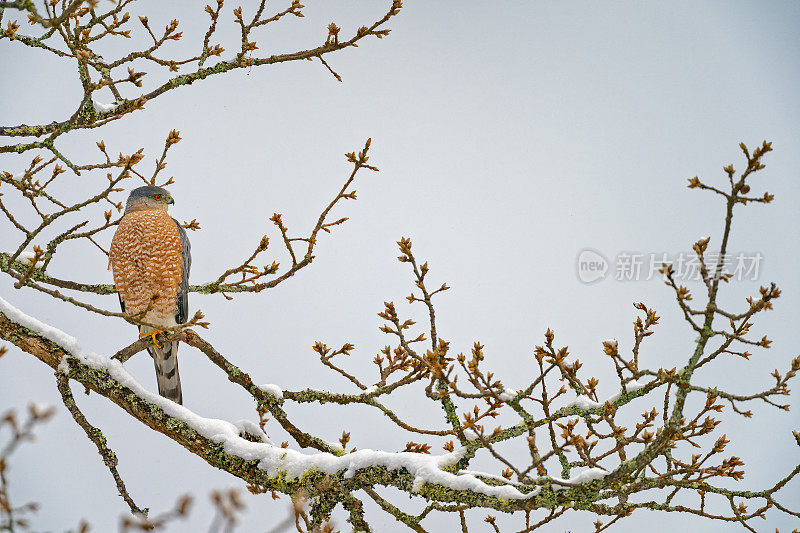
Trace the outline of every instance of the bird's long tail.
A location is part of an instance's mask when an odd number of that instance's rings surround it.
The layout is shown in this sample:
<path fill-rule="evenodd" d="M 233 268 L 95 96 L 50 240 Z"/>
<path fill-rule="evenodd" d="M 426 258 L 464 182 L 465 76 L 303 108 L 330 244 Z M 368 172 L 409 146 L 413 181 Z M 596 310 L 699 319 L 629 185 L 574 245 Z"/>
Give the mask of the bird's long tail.
<path fill-rule="evenodd" d="M 179 404 L 182 404 L 182 394 L 180 378 L 178 368 L 177 354 L 179 341 L 165 341 L 161 343 L 161 349 L 157 346 L 152 346 L 147 349 L 153 358 L 159 394 Z M 139 331 L 144 334 L 146 329 L 152 331 L 152 328 L 141 326 Z"/>

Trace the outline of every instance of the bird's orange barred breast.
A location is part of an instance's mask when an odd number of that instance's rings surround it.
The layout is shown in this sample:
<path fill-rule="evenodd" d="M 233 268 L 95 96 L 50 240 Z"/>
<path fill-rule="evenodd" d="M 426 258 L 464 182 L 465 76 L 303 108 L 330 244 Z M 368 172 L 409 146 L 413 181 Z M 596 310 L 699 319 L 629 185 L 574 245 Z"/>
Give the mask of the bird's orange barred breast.
<path fill-rule="evenodd" d="M 155 296 L 149 315 L 167 318 L 173 316 L 177 310 L 177 294 L 182 278 L 182 247 L 181 238 L 175 222 L 165 211 L 159 210 L 132 211 L 125 214 L 121 220 L 113 238 L 109 254 L 109 264 L 113 270 L 114 282 L 125 306 L 125 311 L 129 313 L 139 313 L 146 310 Z"/>

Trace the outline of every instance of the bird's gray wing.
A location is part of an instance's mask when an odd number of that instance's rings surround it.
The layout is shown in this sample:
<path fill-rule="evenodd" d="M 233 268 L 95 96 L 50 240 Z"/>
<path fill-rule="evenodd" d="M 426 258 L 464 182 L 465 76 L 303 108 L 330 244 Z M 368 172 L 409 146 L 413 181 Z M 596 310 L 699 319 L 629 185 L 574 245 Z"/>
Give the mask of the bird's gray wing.
<path fill-rule="evenodd" d="M 188 319 L 188 301 L 189 277 L 191 265 L 191 246 L 186 231 L 177 220 L 173 219 L 178 229 L 180 235 L 182 246 L 182 276 L 180 288 L 177 297 L 177 305 L 176 322 L 183 325 Z"/>

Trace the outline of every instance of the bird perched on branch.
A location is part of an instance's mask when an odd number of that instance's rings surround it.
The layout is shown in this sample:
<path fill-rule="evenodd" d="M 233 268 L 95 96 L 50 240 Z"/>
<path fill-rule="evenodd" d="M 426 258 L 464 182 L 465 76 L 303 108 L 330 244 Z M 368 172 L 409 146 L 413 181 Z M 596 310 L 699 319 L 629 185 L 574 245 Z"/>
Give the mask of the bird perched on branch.
<path fill-rule="evenodd" d="M 119 296 L 122 311 L 131 315 L 133 319 L 146 324 L 139 324 L 140 337 L 152 336 L 154 346 L 147 348 L 154 360 L 159 394 L 178 403 L 182 404 L 182 394 L 177 361 L 178 341 L 158 342 L 157 335 L 169 328 L 186 322 L 188 313 L 188 282 L 191 259 L 190 243 L 183 227 L 167 214 L 167 207 L 175 202 L 167 190 L 156 186 L 144 186 L 134 189 L 129 195 L 125 211 L 113 238 L 109 254 L 109 268 L 113 269 L 114 280 Z"/>

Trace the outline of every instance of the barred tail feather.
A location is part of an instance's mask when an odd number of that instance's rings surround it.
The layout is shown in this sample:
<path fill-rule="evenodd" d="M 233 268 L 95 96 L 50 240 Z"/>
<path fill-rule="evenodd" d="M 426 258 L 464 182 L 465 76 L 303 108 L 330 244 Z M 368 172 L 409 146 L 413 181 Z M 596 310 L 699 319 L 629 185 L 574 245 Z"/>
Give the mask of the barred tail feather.
<path fill-rule="evenodd" d="M 177 359 L 178 345 L 179 341 L 169 342 L 161 342 L 162 347 L 152 346 L 147 349 L 153 358 L 159 394 L 179 404 L 182 404 L 182 393 Z"/>
<path fill-rule="evenodd" d="M 163 349 L 155 348 L 156 354 L 154 361 L 159 394 L 179 404 L 182 404 L 182 392 L 177 360 L 178 342 L 175 341 L 162 343 Z"/>

